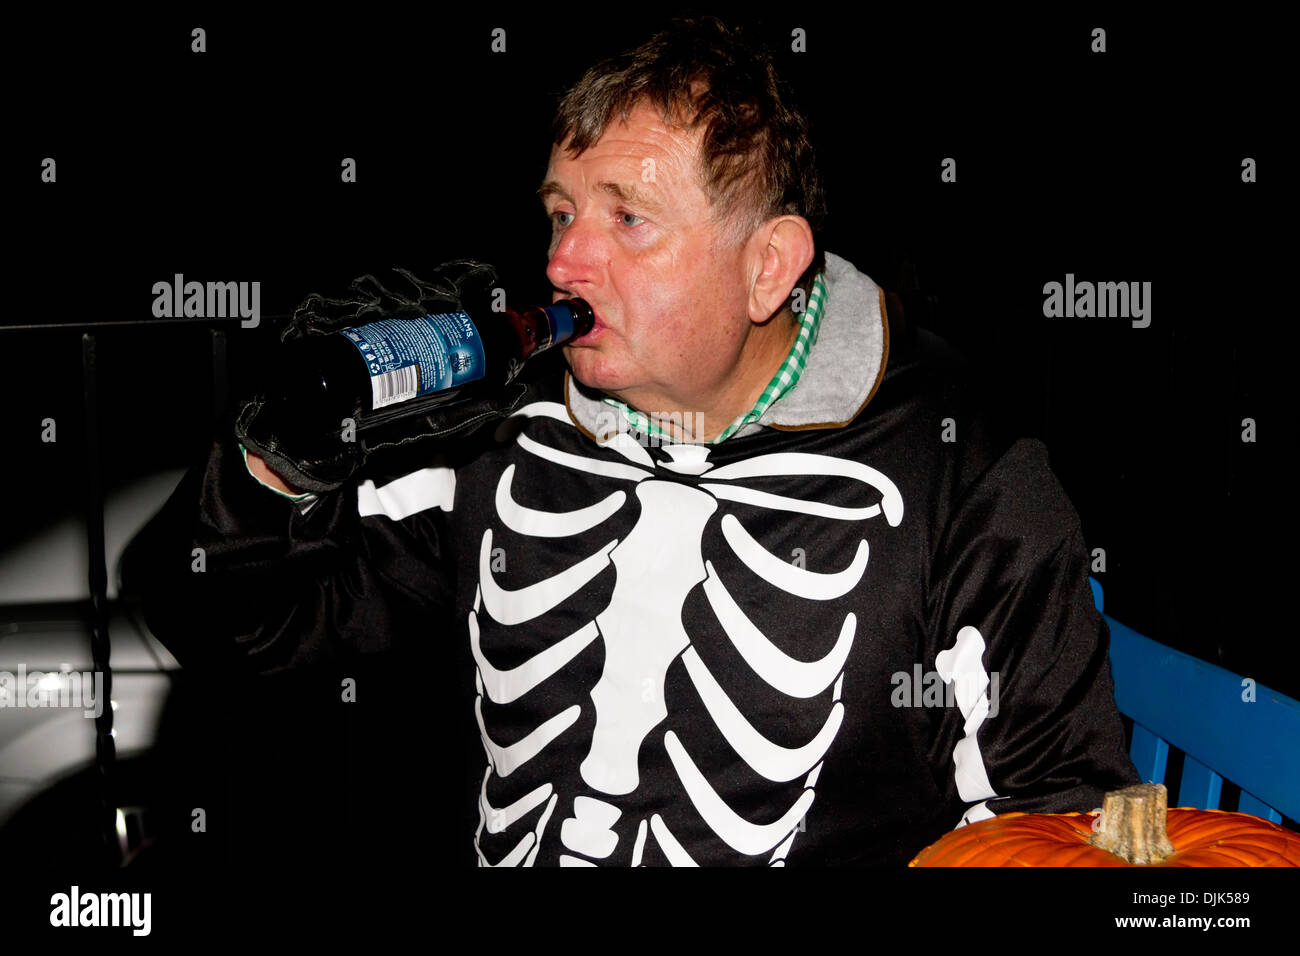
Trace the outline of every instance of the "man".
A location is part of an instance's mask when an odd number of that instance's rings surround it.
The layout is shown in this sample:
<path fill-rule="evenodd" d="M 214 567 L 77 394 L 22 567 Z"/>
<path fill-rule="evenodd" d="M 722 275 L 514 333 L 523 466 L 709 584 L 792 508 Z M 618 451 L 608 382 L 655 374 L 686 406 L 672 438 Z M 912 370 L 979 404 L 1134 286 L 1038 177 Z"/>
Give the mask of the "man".
<path fill-rule="evenodd" d="M 296 466 L 241 419 L 247 457 L 224 435 L 203 473 L 175 499 L 209 558 L 203 586 L 235 594 L 203 625 L 222 637 L 189 655 L 233 655 L 263 674 L 398 644 L 438 644 L 465 691 L 459 714 L 479 743 L 460 840 L 479 865 L 902 864 L 950 828 L 1008 811 L 1091 810 L 1106 790 L 1136 782 L 1111 694 L 1104 624 L 1092 605 L 1080 525 L 1036 441 L 996 446 L 956 365 L 931 335 L 902 336 L 878 286 L 842 258 L 818 250 L 823 200 L 804 123 L 789 107 L 770 63 L 716 21 L 684 21 L 627 55 L 592 69 L 562 103 L 541 196 L 553 226 L 548 273 L 557 297 L 582 296 L 597 314 L 594 330 L 563 349 L 571 372 L 547 373 L 487 441 L 451 443 L 442 460 L 308 494 L 267 465 Z"/>

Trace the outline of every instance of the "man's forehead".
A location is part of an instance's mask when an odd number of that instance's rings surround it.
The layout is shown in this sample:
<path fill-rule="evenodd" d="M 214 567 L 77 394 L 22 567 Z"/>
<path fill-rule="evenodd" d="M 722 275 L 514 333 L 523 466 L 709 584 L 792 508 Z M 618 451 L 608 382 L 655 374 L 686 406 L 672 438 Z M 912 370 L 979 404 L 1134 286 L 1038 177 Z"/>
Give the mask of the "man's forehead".
<path fill-rule="evenodd" d="M 663 198 L 663 186 L 674 188 L 699 185 L 699 131 L 668 125 L 658 111 L 646 104 L 631 111 L 626 123 L 618 116 L 591 146 L 576 156 L 563 146 L 553 145 L 545 181 L 539 193 L 544 200 L 552 194 L 572 199 L 569 188 L 581 188 L 604 193 L 627 202 L 653 202 Z M 587 181 L 585 187 L 574 181 L 578 177 Z"/>
<path fill-rule="evenodd" d="M 617 111 L 611 118 L 608 124 L 591 148 L 595 149 L 603 145 L 609 150 L 628 148 L 633 149 L 647 145 L 667 151 L 696 155 L 703 131 L 701 127 L 689 128 L 680 115 L 674 114 L 671 119 L 665 116 L 661 110 L 647 100 L 643 99 L 628 110 L 626 121 Z"/>

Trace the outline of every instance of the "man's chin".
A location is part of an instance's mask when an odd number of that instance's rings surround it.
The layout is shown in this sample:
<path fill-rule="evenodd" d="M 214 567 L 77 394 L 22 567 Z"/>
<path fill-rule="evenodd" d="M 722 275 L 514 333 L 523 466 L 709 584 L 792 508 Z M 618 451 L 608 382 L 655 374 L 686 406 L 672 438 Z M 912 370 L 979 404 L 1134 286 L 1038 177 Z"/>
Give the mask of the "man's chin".
<path fill-rule="evenodd" d="M 619 392 L 626 388 L 626 384 L 617 373 L 602 366 L 595 356 L 591 354 L 591 350 L 566 348 L 566 356 L 570 370 L 574 378 L 586 389 L 602 392 L 616 398 Z"/>

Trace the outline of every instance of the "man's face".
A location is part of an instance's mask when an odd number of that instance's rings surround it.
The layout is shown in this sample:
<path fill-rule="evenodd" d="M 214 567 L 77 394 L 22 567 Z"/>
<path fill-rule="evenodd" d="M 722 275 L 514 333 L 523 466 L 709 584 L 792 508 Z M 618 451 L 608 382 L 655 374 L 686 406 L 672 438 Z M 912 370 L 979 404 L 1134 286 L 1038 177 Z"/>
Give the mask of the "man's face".
<path fill-rule="evenodd" d="M 559 147 L 553 148 L 542 195 L 553 228 L 547 273 L 556 290 L 556 299 L 573 296 L 588 300 L 598 319 L 591 333 L 565 346 L 566 356 L 578 380 L 648 411 L 699 410 L 736 369 L 749 324 L 744 244 L 728 248 L 721 225 L 711 224 L 712 207 L 699 182 L 698 149 L 701 134 L 668 127 L 655 110 L 643 104 L 631 112 L 627 123 L 616 120 L 596 143 L 576 158 Z"/>

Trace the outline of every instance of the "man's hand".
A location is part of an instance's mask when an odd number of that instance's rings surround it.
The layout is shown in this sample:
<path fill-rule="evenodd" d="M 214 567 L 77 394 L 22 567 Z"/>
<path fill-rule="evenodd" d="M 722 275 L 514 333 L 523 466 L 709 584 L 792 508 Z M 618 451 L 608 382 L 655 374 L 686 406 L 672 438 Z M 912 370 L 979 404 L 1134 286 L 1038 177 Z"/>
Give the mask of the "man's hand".
<path fill-rule="evenodd" d="M 440 406 L 423 412 L 414 402 L 406 415 L 398 415 L 362 435 L 339 425 L 324 435 L 277 385 L 272 364 L 259 392 L 242 402 L 235 419 L 235 435 L 248 451 L 254 474 L 276 489 L 325 493 L 335 491 L 360 471 L 371 454 L 421 442 L 465 436 L 488 423 L 507 417 L 524 402 L 529 391 L 523 382 L 514 382 L 502 392 Z M 398 280 L 383 284 L 371 274 L 352 280 L 348 297 L 336 299 L 313 293 L 298 308 L 280 336 L 283 343 L 335 333 L 344 328 L 382 319 L 413 318 L 432 313 L 460 311 L 463 300 L 482 303 L 498 278 L 493 266 L 472 260 L 455 260 L 435 267 L 429 280 L 421 279 L 404 269 L 393 269 Z M 355 422 L 363 416 L 360 398 L 350 416 Z"/>
<path fill-rule="evenodd" d="M 298 495 L 304 493 L 301 489 L 294 488 L 286 483 L 273 471 L 267 466 L 263 458 L 254 452 L 248 451 L 247 458 L 249 469 L 254 476 L 266 484 L 277 490 L 290 495 Z"/>

